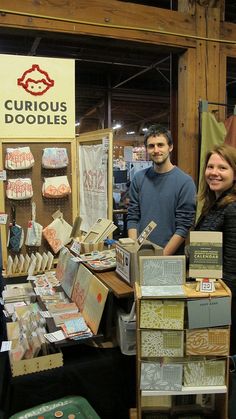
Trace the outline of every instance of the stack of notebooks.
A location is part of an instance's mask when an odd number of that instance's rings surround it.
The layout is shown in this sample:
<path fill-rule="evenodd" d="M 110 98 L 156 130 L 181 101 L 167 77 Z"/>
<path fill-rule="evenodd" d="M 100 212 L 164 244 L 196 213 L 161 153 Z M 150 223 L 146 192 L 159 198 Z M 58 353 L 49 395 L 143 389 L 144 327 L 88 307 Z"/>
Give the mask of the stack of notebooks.
<path fill-rule="evenodd" d="M 27 300 L 29 301 L 32 297 L 36 297 L 32 286 L 31 283 L 20 283 L 18 284 L 9 284 L 5 286 L 3 291 L 2 293 L 2 297 L 4 301 L 4 303 L 9 303 L 23 301 Z"/>
<path fill-rule="evenodd" d="M 52 316 L 59 315 L 69 314 L 78 313 L 78 308 L 76 304 L 72 302 L 67 303 L 61 302 L 57 302 L 59 303 L 50 303 L 46 305 L 48 310 Z"/>
<path fill-rule="evenodd" d="M 34 289 L 36 294 L 39 296 L 40 296 L 41 301 L 47 306 L 47 304 L 66 303 L 68 302 L 68 298 L 65 296 L 64 292 L 56 291 L 54 289 L 50 288 L 39 287 L 35 287 Z"/>
<path fill-rule="evenodd" d="M 86 338 L 94 336 L 93 335 L 93 334 L 87 325 L 83 317 L 81 316 L 74 319 L 66 320 L 61 326 L 62 329 L 66 337 L 70 339 L 77 340 Z"/>
<path fill-rule="evenodd" d="M 55 272 L 51 271 L 52 272 L 47 272 L 43 274 L 40 274 L 35 276 L 34 285 L 37 287 L 53 287 L 61 285 L 57 278 Z"/>
<path fill-rule="evenodd" d="M 40 309 L 38 303 L 25 304 L 27 303 L 23 301 L 17 301 L 19 302 L 8 303 L 4 304 L 5 316 L 8 317 L 12 317 L 12 321 L 13 320 L 20 316 L 18 316 L 19 311 L 23 308 L 21 307 L 25 308 L 29 306 L 30 305 L 32 309 L 32 311 L 36 313 L 39 312 Z"/>
<path fill-rule="evenodd" d="M 82 338 L 91 337 L 93 334 L 90 329 L 87 325 L 83 317 L 79 311 L 77 305 L 72 302 L 70 303 L 66 303 L 48 304 L 47 306 L 48 310 L 52 316 L 57 327 L 61 327 L 64 333 L 66 338 L 70 339 L 77 340 Z"/>
<path fill-rule="evenodd" d="M 67 321 L 70 320 L 75 320 L 81 317 L 81 315 L 78 311 L 73 313 L 54 314 L 52 316 L 56 326 L 59 327 Z"/>
<path fill-rule="evenodd" d="M 109 249 L 111 250 L 95 251 L 94 251 L 90 253 L 86 253 L 82 255 L 80 255 L 81 258 L 86 264 L 89 268 L 95 271 L 103 271 L 112 270 L 116 268 L 116 250 L 114 249 Z"/>

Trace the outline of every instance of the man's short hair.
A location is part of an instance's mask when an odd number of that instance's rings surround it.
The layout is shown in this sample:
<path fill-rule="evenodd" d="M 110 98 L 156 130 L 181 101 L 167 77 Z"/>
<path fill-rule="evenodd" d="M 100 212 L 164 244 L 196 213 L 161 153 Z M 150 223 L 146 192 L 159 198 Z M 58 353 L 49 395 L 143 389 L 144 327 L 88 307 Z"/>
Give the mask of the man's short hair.
<path fill-rule="evenodd" d="M 154 124 L 149 127 L 144 136 L 144 144 L 146 148 L 147 146 L 147 141 L 149 137 L 162 135 L 165 136 L 166 139 L 169 146 L 173 145 L 173 141 L 170 130 L 169 130 L 165 127 L 159 124 Z"/>

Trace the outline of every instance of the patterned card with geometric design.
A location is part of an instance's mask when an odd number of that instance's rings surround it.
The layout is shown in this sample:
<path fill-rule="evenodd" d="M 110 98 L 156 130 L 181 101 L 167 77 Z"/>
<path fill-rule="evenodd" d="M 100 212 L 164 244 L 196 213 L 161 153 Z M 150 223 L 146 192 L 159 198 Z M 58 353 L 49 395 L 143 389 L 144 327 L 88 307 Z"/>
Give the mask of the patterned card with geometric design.
<path fill-rule="evenodd" d="M 160 364 L 160 362 L 141 362 L 141 367 L 140 390 L 158 390 L 171 391 L 169 390 L 178 391 L 182 391 L 182 385 L 183 365 L 179 364 Z"/>
<path fill-rule="evenodd" d="M 183 344 L 184 340 L 184 331 L 177 331 L 141 330 L 141 357 L 160 357 L 164 356 L 173 357 L 182 357 L 184 354 Z"/>
<path fill-rule="evenodd" d="M 184 302 L 182 301 L 167 300 L 163 301 L 159 300 L 141 300 L 140 319 L 140 328 L 157 329 L 177 330 L 183 329 L 184 323 Z"/>
<path fill-rule="evenodd" d="M 229 352 L 230 334 L 229 329 L 219 328 L 214 328 L 210 329 L 204 329 L 186 330 L 186 355 L 215 355 L 228 356 Z"/>
<path fill-rule="evenodd" d="M 226 364 L 224 360 L 208 360 L 204 361 L 196 361 L 186 362 L 184 365 L 184 386 L 190 387 L 211 386 L 220 386 L 225 385 L 225 372 Z"/>
<path fill-rule="evenodd" d="M 139 256 L 140 278 L 140 284 L 147 286 L 159 286 L 163 287 L 175 285 L 180 285 L 186 283 L 186 258 L 182 255 L 177 256 Z"/>

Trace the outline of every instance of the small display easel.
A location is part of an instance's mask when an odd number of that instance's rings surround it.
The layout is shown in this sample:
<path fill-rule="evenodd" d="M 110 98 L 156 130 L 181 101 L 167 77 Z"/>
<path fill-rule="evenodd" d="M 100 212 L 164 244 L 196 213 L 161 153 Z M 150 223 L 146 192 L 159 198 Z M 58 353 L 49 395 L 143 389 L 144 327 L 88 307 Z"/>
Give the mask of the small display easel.
<path fill-rule="evenodd" d="M 203 292 L 211 293 L 215 291 L 215 283 L 216 279 L 210 278 L 196 278 L 197 285 L 196 287 L 196 291 Z"/>

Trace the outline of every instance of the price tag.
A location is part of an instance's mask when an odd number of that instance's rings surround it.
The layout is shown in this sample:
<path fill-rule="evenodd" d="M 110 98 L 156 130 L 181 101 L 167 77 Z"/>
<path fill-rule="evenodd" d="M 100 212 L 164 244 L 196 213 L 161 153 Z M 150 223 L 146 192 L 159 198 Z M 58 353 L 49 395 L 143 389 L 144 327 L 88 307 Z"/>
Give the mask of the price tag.
<path fill-rule="evenodd" d="M 202 280 L 201 278 L 200 285 L 200 292 L 206 292 L 210 293 L 215 291 L 215 287 L 214 283 L 215 281 L 214 279 L 204 278 Z"/>
<path fill-rule="evenodd" d="M 28 275 L 27 280 L 30 281 L 36 281 L 36 279 L 37 279 L 35 275 Z"/>
<path fill-rule="evenodd" d="M 4 352 L 9 351 L 11 350 L 12 342 L 13 341 L 2 341 L 0 352 Z"/>
<path fill-rule="evenodd" d="M 66 338 L 62 330 L 61 331 L 57 331 L 52 333 L 44 334 L 44 337 L 50 342 L 58 342 L 65 339 Z"/>
<path fill-rule="evenodd" d="M 48 311 L 39 311 L 41 316 L 44 318 L 52 318 L 53 317 L 51 313 Z"/>
<path fill-rule="evenodd" d="M 0 181 L 5 181 L 6 179 L 6 170 L 0 170 Z"/>
<path fill-rule="evenodd" d="M 103 138 L 102 141 L 103 148 L 104 150 L 108 150 L 109 146 L 109 138 L 107 137 L 108 138 Z"/>
<path fill-rule="evenodd" d="M 0 213 L 0 224 L 2 225 L 6 225 L 8 216 L 8 214 L 2 213 Z"/>
<path fill-rule="evenodd" d="M 77 254 L 78 256 L 80 253 L 81 247 L 81 243 L 77 241 L 74 240 L 73 242 L 70 250 Z"/>

